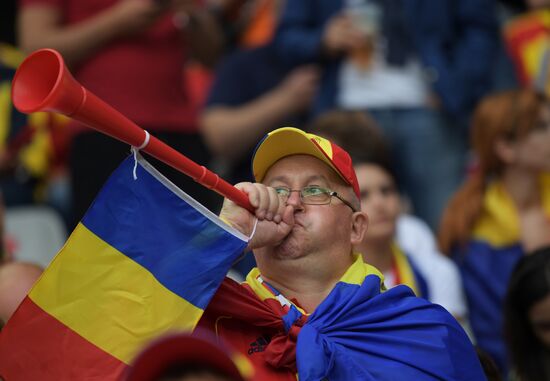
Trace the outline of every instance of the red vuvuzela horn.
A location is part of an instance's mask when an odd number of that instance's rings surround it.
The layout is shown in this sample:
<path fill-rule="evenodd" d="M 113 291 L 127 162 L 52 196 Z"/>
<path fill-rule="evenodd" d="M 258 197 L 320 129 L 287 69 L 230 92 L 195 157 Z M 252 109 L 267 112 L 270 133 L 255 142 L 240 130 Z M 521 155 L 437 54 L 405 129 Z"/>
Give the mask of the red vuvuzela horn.
<path fill-rule="evenodd" d="M 189 176 L 202 185 L 217 192 L 253 213 L 254 209 L 248 199 L 247 195 L 222 179 L 217 175 L 204 167 L 199 165 L 153 136 L 147 141 L 147 135 L 145 131 L 119 112 L 86 89 L 76 81 L 67 69 L 60 53 L 51 49 L 41 49 L 28 56 L 19 67 L 15 75 L 12 85 L 12 99 L 15 106 L 19 111 L 26 113 L 41 111 L 49 111 L 64 114 L 89 126 L 94 129 L 135 147 L 139 147 L 145 152 Z"/>

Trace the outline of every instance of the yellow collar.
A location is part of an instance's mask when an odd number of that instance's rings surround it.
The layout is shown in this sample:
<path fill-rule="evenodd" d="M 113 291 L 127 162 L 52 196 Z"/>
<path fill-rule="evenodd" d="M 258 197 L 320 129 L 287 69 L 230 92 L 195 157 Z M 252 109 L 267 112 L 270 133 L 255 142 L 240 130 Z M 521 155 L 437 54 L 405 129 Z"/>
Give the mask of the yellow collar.
<path fill-rule="evenodd" d="M 393 243 L 392 246 L 393 260 L 394 258 L 396 270 L 398 274 L 400 283 L 409 286 L 413 291 L 415 295 L 420 296 L 420 293 L 413 270 L 407 257 L 397 244 Z"/>
<path fill-rule="evenodd" d="M 481 215 L 477 220 L 473 230 L 473 237 L 487 242 L 493 246 L 508 246 L 517 243 L 520 239 L 520 232 L 518 212 L 511 197 L 506 190 L 501 181 L 493 181 L 487 188 L 484 197 L 482 211 Z M 547 215 L 550 216 L 550 174 L 545 174 L 540 176 L 540 185 L 542 200 L 542 205 Z"/>
<path fill-rule="evenodd" d="M 383 275 L 374 267 L 364 262 L 362 256 L 358 254 L 354 254 L 355 260 L 353 264 L 349 267 L 339 281 L 345 283 L 358 285 L 362 284 L 366 276 L 371 275 L 377 275 L 380 279 L 381 289 L 385 290 L 383 283 L 384 279 Z M 247 276 L 245 282 L 262 301 L 269 299 L 275 299 L 281 301 L 273 291 L 266 286 L 261 278 L 260 272 L 258 268 L 253 268 Z M 291 301 L 288 302 L 291 303 L 303 314 L 307 314 L 303 309 L 296 305 Z M 284 300 L 288 300 L 285 297 Z"/>

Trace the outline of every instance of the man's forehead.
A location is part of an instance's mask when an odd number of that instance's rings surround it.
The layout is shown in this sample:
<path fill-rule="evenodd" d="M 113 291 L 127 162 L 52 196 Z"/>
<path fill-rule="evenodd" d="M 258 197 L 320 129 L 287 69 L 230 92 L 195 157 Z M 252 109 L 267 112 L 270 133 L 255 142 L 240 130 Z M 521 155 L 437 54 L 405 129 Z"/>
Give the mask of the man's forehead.
<path fill-rule="evenodd" d="M 263 182 L 269 185 L 279 182 L 284 183 L 288 183 L 297 179 L 301 181 L 309 183 L 314 182 L 319 185 L 328 184 L 332 182 L 325 176 L 314 173 L 312 174 L 303 173 L 303 172 L 296 175 L 289 174 L 289 175 L 284 174 L 276 176 L 269 177 L 269 183 Z"/>
<path fill-rule="evenodd" d="M 332 168 L 322 161 L 313 156 L 307 155 L 292 155 L 283 158 L 274 163 L 267 171 L 265 176 L 262 182 L 265 183 L 276 181 L 288 181 L 297 179 L 306 180 L 323 180 L 330 183 L 341 182 L 339 176 Z"/>

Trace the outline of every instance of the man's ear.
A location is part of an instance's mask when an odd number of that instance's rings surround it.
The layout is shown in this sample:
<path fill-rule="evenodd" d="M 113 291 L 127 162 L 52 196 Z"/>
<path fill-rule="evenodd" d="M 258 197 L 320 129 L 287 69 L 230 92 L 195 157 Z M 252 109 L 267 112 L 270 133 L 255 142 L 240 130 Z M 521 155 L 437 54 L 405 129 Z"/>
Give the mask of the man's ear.
<path fill-rule="evenodd" d="M 354 212 L 352 218 L 352 224 L 351 235 L 350 240 L 352 245 L 355 246 L 362 243 L 368 228 L 368 221 L 369 223 L 368 215 L 362 211 Z"/>
<path fill-rule="evenodd" d="M 496 155 L 503 163 L 508 164 L 513 163 L 516 159 L 516 144 L 511 141 L 500 138 L 496 140 L 494 147 L 494 151 Z"/>

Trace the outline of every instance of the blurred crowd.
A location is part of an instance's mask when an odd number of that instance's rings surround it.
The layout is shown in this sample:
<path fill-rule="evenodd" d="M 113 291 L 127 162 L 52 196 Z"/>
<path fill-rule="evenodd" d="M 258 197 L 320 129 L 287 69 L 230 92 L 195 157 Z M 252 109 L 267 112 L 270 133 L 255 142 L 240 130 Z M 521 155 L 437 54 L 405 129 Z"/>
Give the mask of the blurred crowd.
<path fill-rule="evenodd" d="M 0 320 L 5 322 L 55 252 L 37 253 L 34 263 L 18 253 L 27 238 L 8 228 L 11 212 L 19 208 L 46 208 L 61 220 L 64 233 L 73 230 L 112 171 L 130 152 L 130 147 L 61 115 L 42 112 L 26 115 L 14 108 L 10 98 L 10 83 L 20 62 L 35 49 L 54 48 L 62 54 L 70 71 L 83 86 L 161 140 L 233 184 L 252 180 L 250 164 L 255 145 L 266 133 L 280 126 L 294 126 L 330 139 L 351 153 L 361 189 L 361 206 L 370 217 L 367 239 L 356 249 L 385 275 L 386 287 L 407 283 L 417 295 L 444 306 L 463 326 L 494 372 L 494 379 L 532 381 L 550 378 L 550 0 L 39 0 L 1 1 L 0 80 L 0 186 L 3 202 L 0 230 L 3 264 L 0 268 Z M 155 159 L 147 157 L 172 182 L 213 211 L 218 213 L 223 198 Z M 251 253 L 233 267 L 230 276 L 241 281 L 255 264 Z M 196 379 L 235 379 L 219 373 L 219 378 Z"/>

